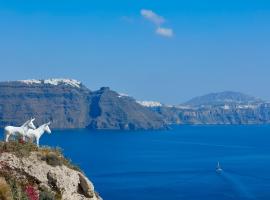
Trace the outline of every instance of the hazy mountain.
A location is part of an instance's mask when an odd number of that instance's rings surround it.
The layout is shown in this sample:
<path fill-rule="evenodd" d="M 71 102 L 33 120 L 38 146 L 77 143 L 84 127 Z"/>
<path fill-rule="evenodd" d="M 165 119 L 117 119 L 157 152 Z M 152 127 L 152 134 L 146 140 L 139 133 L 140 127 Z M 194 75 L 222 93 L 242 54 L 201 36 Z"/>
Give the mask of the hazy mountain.
<path fill-rule="evenodd" d="M 183 104 L 185 105 L 189 105 L 194 107 L 205 106 L 223 105 L 227 104 L 231 105 L 232 104 L 254 104 L 263 102 L 261 99 L 244 94 L 239 92 L 225 91 L 226 92 L 212 93 L 194 98 Z"/>

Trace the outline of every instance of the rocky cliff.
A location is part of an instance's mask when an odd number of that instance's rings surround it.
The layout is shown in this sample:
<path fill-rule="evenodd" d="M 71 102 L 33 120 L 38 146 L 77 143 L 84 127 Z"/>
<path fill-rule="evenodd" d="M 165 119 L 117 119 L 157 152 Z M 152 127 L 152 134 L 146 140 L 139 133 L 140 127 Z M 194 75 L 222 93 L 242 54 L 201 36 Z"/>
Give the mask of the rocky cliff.
<path fill-rule="evenodd" d="M 87 128 L 96 129 L 118 129 L 125 130 L 154 129 L 158 129 L 166 127 L 166 126 L 161 116 L 158 115 L 154 112 L 144 107 L 139 104 L 132 98 L 128 96 L 122 96 L 106 87 L 102 87 L 99 91 L 94 92 L 91 94 L 90 111 L 90 122 Z"/>
<path fill-rule="evenodd" d="M 108 88 L 102 88 L 97 91 L 91 91 L 78 81 L 67 79 L 50 79 L 46 80 L 30 80 L 3 82 L 0 83 L 0 127 L 7 125 L 20 125 L 31 117 L 35 117 L 37 125 L 50 121 L 52 128 L 78 128 L 105 129 L 128 130 L 151 129 L 158 129 L 167 128 L 161 116 L 138 104 L 133 98 L 122 96 Z"/>
<path fill-rule="evenodd" d="M 167 128 L 167 124 L 257 124 L 270 123 L 270 104 L 263 101 L 257 98 L 237 92 L 228 92 L 214 93 L 194 98 L 184 104 L 173 106 L 168 106 L 157 102 L 137 101 L 133 98 L 116 92 L 107 87 L 103 87 L 99 90 L 95 91 L 91 91 L 78 81 L 67 79 L 50 79 L 46 80 L 31 80 L 4 82 L 0 82 L 0 127 L 7 125 L 14 125 L 18 126 L 30 118 L 35 116 L 37 125 L 50 121 L 52 128 L 88 128 L 96 130 L 104 129 L 109 130 L 139 130 L 162 129 Z"/>
<path fill-rule="evenodd" d="M 225 105 L 226 106 L 218 106 L 203 108 L 190 108 L 168 107 L 164 106 L 162 107 L 158 107 L 154 109 L 152 108 L 156 112 L 162 116 L 166 123 L 171 124 L 270 124 L 270 104 L 266 103 L 257 105 L 233 106 L 233 107 Z"/>
<path fill-rule="evenodd" d="M 32 144 L 21 144 L 17 142 L 12 142 L 6 143 L 0 142 L 0 199 L 3 200 L 68 200 L 101 200 L 101 197 L 95 192 L 94 187 L 90 180 L 77 168 L 75 167 L 67 160 L 63 156 L 58 150 L 46 148 L 38 148 Z"/>
<path fill-rule="evenodd" d="M 80 83 L 76 86 L 59 81 L 54 84 L 49 82 L 41 81 L 43 82 L 31 81 L 15 81 L 11 82 L 4 82 L 0 83 L 0 124 L 2 127 L 7 124 L 12 125 L 19 125 L 31 117 L 35 117 L 37 125 L 48 121 L 52 121 L 52 128 L 81 128 L 85 127 L 88 120 L 89 107 L 88 100 L 90 91 Z"/>
<path fill-rule="evenodd" d="M 155 106 L 147 107 L 157 113 L 161 115 L 164 120 L 169 124 L 270 124 L 270 104 L 258 98 L 247 95 L 237 92 L 222 92 L 220 93 L 213 93 L 206 95 L 194 98 L 186 103 L 176 106 L 169 106 L 163 105 Z"/>

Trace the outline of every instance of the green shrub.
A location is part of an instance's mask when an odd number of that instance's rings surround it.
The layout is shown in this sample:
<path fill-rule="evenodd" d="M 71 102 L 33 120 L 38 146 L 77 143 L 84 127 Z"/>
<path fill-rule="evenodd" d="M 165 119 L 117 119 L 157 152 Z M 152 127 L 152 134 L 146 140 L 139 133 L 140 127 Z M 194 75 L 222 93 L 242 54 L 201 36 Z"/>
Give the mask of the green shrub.
<path fill-rule="evenodd" d="M 52 149 L 47 147 L 48 148 L 43 148 L 39 149 L 39 153 L 40 157 L 41 160 L 46 161 L 46 163 L 54 167 L 57 166 L 62 166 L 62 165 L 66 166 L 71 169 L 81 172 L 80 168 L 77 166 L 71 163 L 71 160 L 66 159 L 63 155 L 61 149 L 59 148 Z"/>
<path fill-rule="evenodd" d="M 53 191 L 48 190 L 46 187 L 42 186 L 39 189 L 39 200 L 62 200 L 62 198 L 61 191 L 58 189 L 56 188 L 55 187 Z"/>
<path fill-rule="evenodd" d="M 42 155 L 41 160 L 46 161 L 46 163 L 54 167 L 57 166 L 59 166 L 63 165 L 63 161 L 57 154 L 53 152 L 50 152 L 47 154 Z"/>
<path fill-rule="evenodd" d="M 42 190 L 41 192 L 40 190 L 39 196 L 39 200 L 55 200 L 55 195 L 51 192 L 47 190 Z"/>

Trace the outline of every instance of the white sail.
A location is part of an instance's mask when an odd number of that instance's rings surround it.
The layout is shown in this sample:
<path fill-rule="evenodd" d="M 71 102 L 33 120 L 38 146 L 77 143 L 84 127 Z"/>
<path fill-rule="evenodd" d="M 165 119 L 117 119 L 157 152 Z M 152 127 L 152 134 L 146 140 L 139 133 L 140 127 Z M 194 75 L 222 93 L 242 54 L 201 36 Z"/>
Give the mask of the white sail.
<path fill-rule="evenodd" d="M 218 172 L 219 173 L 223 171 L 221 167 L 219 162 L 217 163 L 216 172 Z"/>

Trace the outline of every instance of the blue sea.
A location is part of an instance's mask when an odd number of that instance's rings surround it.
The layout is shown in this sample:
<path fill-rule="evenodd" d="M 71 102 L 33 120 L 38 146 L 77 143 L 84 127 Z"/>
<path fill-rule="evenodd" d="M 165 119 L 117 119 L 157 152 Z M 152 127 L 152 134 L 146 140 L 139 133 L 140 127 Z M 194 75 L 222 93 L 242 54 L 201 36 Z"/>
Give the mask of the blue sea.
<path fill-rule="evenodd" d="M 41 139 L 41 145 L 59 146 L 64 149 L 64 154 L 83 169 L 83 170 L 94 183 L 96 189 L 105 200 L 212 200 L 270 200 L 270 126 L 251 126 L 174 126 L 171 130 L 159 131 L 126 132 L 110 131 L 100 131 L 96 132 L 88 130 L 55 131 L 50 135 L 46 134 Z M 220 175 L 215 170 L 218 160 L 224 170 Z"/>

